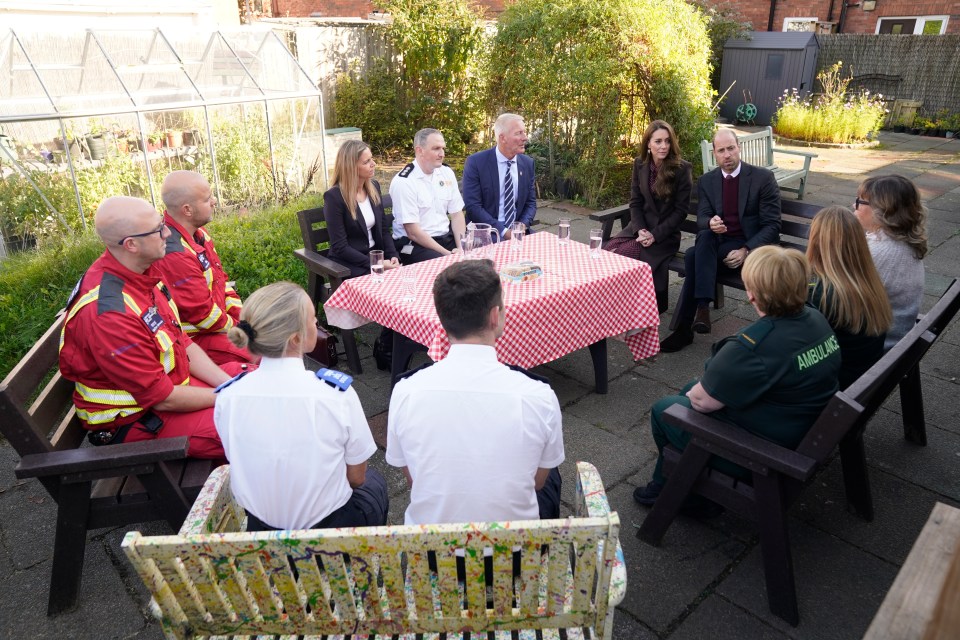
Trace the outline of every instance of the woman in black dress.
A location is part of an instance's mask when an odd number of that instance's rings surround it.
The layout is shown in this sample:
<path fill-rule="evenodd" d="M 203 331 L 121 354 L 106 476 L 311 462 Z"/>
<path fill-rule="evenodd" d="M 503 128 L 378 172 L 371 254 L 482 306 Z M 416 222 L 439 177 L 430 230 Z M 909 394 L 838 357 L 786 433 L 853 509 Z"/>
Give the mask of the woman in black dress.
<path fill-rule="evenodd" d="M 604 248 L 615 253 L 647 262 L 651 266 L 659 313 L 668 309 L 668 261 L 680 248 L 680 226 L 688 212 L 692 187 L 692 165 L 681 158 L 678 140 L 671 125 L 661 120 L 654 120 L 647 128 L 642 139 L 640 156 L 635 159 L 632 176 L 630 205 L 631 221 L 623 231 L 610 239 Z"/>

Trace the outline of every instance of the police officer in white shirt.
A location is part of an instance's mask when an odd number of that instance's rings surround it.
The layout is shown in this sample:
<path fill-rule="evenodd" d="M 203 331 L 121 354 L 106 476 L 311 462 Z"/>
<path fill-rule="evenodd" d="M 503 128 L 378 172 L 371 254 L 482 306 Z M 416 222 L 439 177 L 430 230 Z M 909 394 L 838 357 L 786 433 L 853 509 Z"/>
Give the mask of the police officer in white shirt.
<path fill-rule="evenodd" d="M 561 481 L 557 467 L 564 459 L 562 420 L 558 399 L 544 378 L 498 362 L 494 344 L 503 331 L 505 317 L 499 276 L 489 260 L 456 262 L 439 274 L 433 286 L 436 310 L 451 343 L 449 355 L 438 363 L 406 373 L 393 389 L 388 416 L 387 463 L 403 469 L 411 485 L 411 497 L 404 524 L 416 524 L 558 518 Z"/>
<path fill-rule="evenodd" d="M 367 461 L 377 449 L 350 376 L 323 368 L 315 374 L 305 369 L 302 354 L 314 348 L 317 335 L 314 303 L 298 285 L 279 281 L 254 292 L 243 306 L 240 322 L 227 333 L 233 343 L 263 357 L 259 368 L 248 375 L 243 374 L 220 386 L 213 417 L 231 467 L 231 488 L 236 501 L 247 510 L 249 531 L 370 526 L 385 525 L 390 502 L 384 477 L 376 470 L 367 466 Z"/>
<path fill-rule="evenodd" d="M 454 172 L 443 163 L 445 152 L 445 140 L 437 129 L 426 128 L 417 132 L 414 137 L 415 160 L 404 167 L 392 180 L 389 189 L 393 204 L 393 238 L 402 264 L 410 264 L 449 254 L 460 247 L 460 238 L 465 229 L 463 209 L 464 205 Z"/>

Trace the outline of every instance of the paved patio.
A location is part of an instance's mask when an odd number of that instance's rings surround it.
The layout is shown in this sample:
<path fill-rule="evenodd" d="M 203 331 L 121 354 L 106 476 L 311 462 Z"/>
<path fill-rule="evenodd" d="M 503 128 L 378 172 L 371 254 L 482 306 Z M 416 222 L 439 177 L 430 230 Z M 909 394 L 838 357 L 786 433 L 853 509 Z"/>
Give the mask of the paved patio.
<path fill-rule="evenodd" d="M 574 461 L 586 459 L 597 466 L 623 525 L 621 538 L 629 574 L 628 595 L 617 611 L 614 636 L 621 639 L 691 639 L 856 638 L 862 636 L 936 501 L 960 504 L 958 397 L 960 393 L 960 330 L 955 322 L 924 360 L 922 370 L 930 446 L 922 448 L 904 442 L 899 421 L 899 400 L 895 393 L 866 430 L 866 447 L 876 505 L 875 522 L 865 523 L 845 512 L 839 461 L 834 460 L 807 489 L 792 513 L 791 528 L 801 622 L 793 629 L 768 612 L 756 536 L 749 523 L 729 514 L 707 523 L 681 518 L 672 525 L 659 549 L 640 542 L 634 532 L 647 513 L 631 501 L 633 488 L 648 481 L 656 452 L 649 430 L 649 407 L 657 398 L 672 392 L 700 372 L 711 341 L 701 336 L 685 351 L 634 363 L 623 343 L 610 342 L 610 394 L 602 397 L 592 392 L 592 366 L 586 349 L 536 369 L 550 378 L 563 408 L 567 459 L 562 468 L 566 508 L 572 497 Z M 162 638 L 159 628 L 148 616 L 146 593 L 119 549 L 124 530 L 102 530 L 89 534 L 81 606 L 75 612 L 50 619 L 45 615 L 56 508 L 38 481 L 18 482 L 12 473 L 18 457 L 5 442 L 0 442 L 0 638 Z M 817 152 L 805 200 L 816 204 L 850 204 L 863 177 L 894 172 L 912 178 L 920 188 L 930 213 L 924 308 L 928 308 L 960 272 L 960 141 L 882 132 L 879 150 L 812 150 Z M 371 423 L 381 437 L 389 398 L 389 377 L 375 368 L 368 346 L 361 346 L 364 370 L 354 383 Z M 712 340 L 729 334 L 756 317 L 740 291 L 728 291 L 726 307 L 716 314 Z M 538 218 L 553 233 L 559 216 L 573 213 L 573 239 L 587 240 L 590 211 L 564 203 L 541 201 Z M 391 521 L 401 523 L 408 496 L 403 478 L 385 463 L 381 451 L 371 462 L 389 478 L 392 495 Z M 140 528 L 146 533 L 170 533 L 165 524 L 153 523 Z M 360 333 L 369 346 L 377 330 L 369 327 Z M 677 300 L 680 281 L 674 278 L 670 301 Z"/>

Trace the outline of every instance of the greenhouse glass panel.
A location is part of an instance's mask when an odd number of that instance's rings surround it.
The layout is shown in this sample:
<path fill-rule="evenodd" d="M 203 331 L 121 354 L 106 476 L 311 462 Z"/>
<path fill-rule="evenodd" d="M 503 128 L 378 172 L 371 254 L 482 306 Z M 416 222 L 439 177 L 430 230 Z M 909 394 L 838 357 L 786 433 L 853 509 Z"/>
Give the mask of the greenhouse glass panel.
<path fill-rule="evenodd" d="M 209 179 L 221 204 L 227 209 L 261 205 L 312 190 L 322 191 L 327 188 L 328 172 L 320 92 L 274 31 L 248 28 L 231 32 L 139 30 L 88 30 L 80 32 L 0 32 L 0 199 L 9 205 L 0 211 L 0 236 L 37 239 L 87 227 L 94 210 L 105 197 L 124 194 L 145 198 L 159 207 L 161 181 L 171 170 L 197 170 Z"/>

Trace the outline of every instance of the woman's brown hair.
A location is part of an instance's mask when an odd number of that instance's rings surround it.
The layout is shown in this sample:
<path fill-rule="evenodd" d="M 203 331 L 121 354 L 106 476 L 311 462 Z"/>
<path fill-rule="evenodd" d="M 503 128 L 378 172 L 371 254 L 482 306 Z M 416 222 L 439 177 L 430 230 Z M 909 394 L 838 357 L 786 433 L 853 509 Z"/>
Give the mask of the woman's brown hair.
<path fill-rule="evenodd" d="M 669 199 L 673 194 L 673 185 L 675 177 L 681 163 L 681 154 L 678 139 L 671 125 L 664 120 L 653 120 L 642 135 L 640 157 L 641 163 L 652 162 L 649 149 L 649 141 L 657 130 L 664 130 L 668 132 L 670 141 L 670 149 L 667 156 L 657 171 L 657 175 L 652 188 L 654 195 L 663 200 Z"/>
<path fill-rule="evenodd" d="M 925 225 L 926 215 L 918 189 L 909 179 L 899 175 L 887 175 L 868 178 L 861 183 L 858 194 L 869 203 L 876 221 L 887 235 L 910 246 L 916 258 L 921 261 L 928 251 Z"/>

